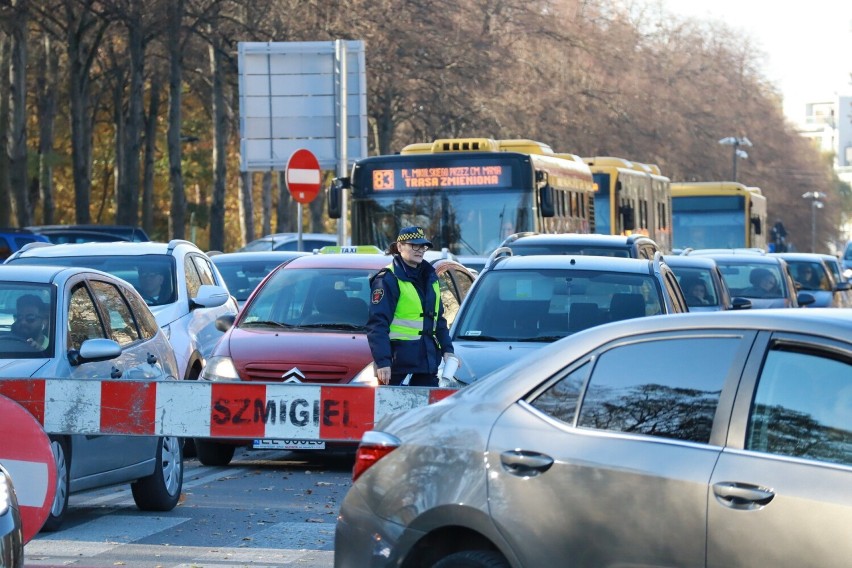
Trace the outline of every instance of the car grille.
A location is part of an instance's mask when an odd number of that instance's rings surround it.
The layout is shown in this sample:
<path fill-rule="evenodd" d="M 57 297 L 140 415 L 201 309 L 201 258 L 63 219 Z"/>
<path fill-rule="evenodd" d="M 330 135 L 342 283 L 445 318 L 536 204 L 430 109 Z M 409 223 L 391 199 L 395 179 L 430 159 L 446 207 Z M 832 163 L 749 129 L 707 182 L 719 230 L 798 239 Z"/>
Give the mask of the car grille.
<path fill-rule="evenodd" d="M 250 364 L 245 367 L 242 375 L 250 381 L 265 382 L 276 382 L 283 381 L 283 375 L 290 372 L 293 367 L 297 367 L 305 377 L 301 382 L 308 384 L 335 384 L 348 383 L 352 377 L 348 367 L 339 365 L 322 365 L 312 364 L 296 365 L 258 364 Z"/>

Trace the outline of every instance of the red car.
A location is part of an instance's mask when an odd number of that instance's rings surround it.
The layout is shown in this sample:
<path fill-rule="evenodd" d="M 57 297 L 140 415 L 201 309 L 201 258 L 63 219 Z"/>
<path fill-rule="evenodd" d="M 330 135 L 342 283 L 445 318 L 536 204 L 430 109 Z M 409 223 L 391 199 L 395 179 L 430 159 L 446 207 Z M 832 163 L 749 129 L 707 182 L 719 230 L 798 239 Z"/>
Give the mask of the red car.
<path fill-rule="evenodd" d="M 370 277 L 391 262 L 391 257 L 383 254 L 320 253 L 296 258 L 279 266 L 258 286 L 236 319 L 220 318 L 221 327 L 228 327 L 207 363 L 200 379 L 211 381 L 252 381 L 262 383 L 284 382 L 317 385 L 359 384 L 374 387 L 377 382 L 365 331 L 370 293 Z M 325 442 L 271 439 L 218 441 L 196 438 L 197 457 L 204 465 L 224 465 L 229 463 L 237 446 L 274 449 L 325 449 Z M 474 278 L 474 274 L 457 262 L 446 257 L 432 261 L 439 277 L 446 318 L 451 323 Z"/>

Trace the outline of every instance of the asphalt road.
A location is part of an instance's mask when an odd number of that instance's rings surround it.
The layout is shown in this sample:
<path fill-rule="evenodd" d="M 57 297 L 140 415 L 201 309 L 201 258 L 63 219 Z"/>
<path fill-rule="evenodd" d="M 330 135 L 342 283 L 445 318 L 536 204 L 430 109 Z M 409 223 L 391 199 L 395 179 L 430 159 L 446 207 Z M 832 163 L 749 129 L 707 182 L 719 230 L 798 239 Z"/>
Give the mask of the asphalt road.
<path fill-rule="evenodd" d="M 69 512 L 62 530 L 54 533 L 42 533 L 25 546 L 25 566 L 51 567 L 102 568 L 120 566 L 147 568 L 270 566 L 298 566 L 302 568 L 328 568 L 333 566 L 334 529 L 339 507 L 351 483 L 352 454 L 327 455 L 278 451 L 238 450 L 232 463 L 225 467 L 204 467 L 195 459 L 186 459 L 183 492 L 180 504 L 170 513 L 141 512 L 135 508 L 128 484 L 71 495 Z"/>

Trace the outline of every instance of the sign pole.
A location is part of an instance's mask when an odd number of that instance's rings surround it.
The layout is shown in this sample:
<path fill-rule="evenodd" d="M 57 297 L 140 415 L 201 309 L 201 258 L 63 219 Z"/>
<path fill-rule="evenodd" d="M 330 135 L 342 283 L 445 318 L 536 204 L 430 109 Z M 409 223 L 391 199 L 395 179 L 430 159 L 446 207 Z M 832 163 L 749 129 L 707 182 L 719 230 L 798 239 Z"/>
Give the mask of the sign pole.
<path fill-rule="evenodd" d="M 297 210 L 297 215 L 298 219 L 297 224 L 298 235 L 297 246 L 298 251 L 304 251 L 303 242 L 303 216 L 302 203 L 298 201 Z"/>
<path fill-rule="evenodd" d="M 347 176 L 348 162 L 348 107 L 347 100 L 348 96 L 347 87 L 347 41 L 337 39 L 335 43 L 338 64 L 337 68 L 339 84 L 338 100 L 339 118 L 339 126 L 338 137 L 339 147 L 338 176 L 343 177 Z M 338 221 L 338 245 L 346 246 L 346 220 L 348 216 L 346 191 L 341 191 L 341 215 Z"/>

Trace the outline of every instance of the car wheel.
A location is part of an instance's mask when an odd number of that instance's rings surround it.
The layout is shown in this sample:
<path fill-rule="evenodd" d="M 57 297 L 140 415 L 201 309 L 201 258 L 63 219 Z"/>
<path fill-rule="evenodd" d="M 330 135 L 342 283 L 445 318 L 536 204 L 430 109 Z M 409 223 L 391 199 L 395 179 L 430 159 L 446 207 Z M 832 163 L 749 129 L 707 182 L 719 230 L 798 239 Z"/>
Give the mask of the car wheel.
<path fill-rule="evenodd" d="M 151 511 L 170 511 L 176 506 L 179 500 L 183 481 L 183 464 L 181 439 L 177 437 L 161 437 L 158 442 L 157 446 L 155 471 L 149 476 L 142 478 L 131 484 L 131 489 L 135 503 L 140 510 Z"/>
<path fill-rule="evenodd" d="M 444 558 L 433 565 L 433 568 L 509 568 L 509 564 L 501 554 L 495 551 L 475 550 L 457 552 Z"/>
<path fill-rule="evenodd" d="M 210 440 L 195 438 L 195 444 L 196 454 L 199 460 L 203 465 L 212 466 L 221 466 L 228 465 L 232 459 L 236 448 L 234 445 L 218 443 Z"/>
<path fill-rule="evenodd" d="M 70 455 L 68 449 L 68 441 L 62 438 L 50 436 L 50 444 L 53 454 L 56 467 L 56 487 L 54 499 L 47 519 L 42 528 L 43 531 L 51 532 L 59 529 L 62 524 L 68 507 L 70 488 Z"/>

